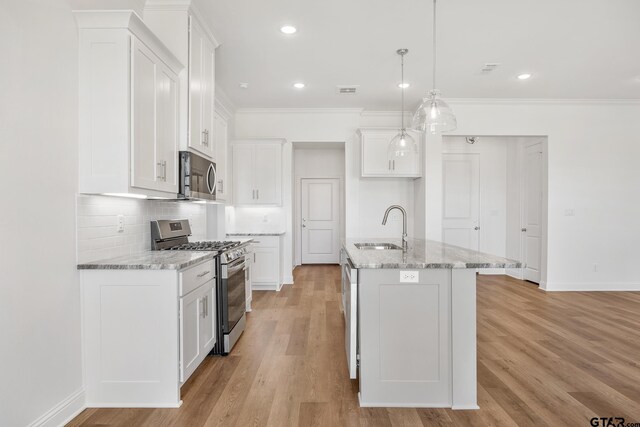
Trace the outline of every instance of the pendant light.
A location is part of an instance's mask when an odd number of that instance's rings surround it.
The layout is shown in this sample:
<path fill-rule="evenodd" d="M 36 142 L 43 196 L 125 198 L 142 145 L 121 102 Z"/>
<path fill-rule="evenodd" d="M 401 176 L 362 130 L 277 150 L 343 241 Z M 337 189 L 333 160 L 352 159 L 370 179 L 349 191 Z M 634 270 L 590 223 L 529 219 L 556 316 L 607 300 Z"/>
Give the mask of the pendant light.
<path fill-rule="evenodd" d="M 447 103 L 442 100 L 440 96 L 440 91 L 436 89 L 436 0 L 433 1 L 433 85 L 428 97 L 423 99 L 423 101 L 413 116 L 412 129 L 423 132 L 427 131 L 433 134 L 440 132 L 451 131 L 457 129 L 457 123 L 456 118 L 452 110 Z"/>
<path fill-rule="evenodd" d="M 401 57 L 401 82 L 400 86 L 401 90 L 401 103 L 402 107 L 401 118 L 401 126 L 399 132 L 390 142 L 388 149 L 388 154 L 390 159 L 414 155 L 418 153 L 418 148 L 414 138 L 407 133 L 404 123 L 404 93 L 405 89 L 404 78 L 404 55 L 408 54 L 408 49 L 399 49 L 395 52 Z"/>

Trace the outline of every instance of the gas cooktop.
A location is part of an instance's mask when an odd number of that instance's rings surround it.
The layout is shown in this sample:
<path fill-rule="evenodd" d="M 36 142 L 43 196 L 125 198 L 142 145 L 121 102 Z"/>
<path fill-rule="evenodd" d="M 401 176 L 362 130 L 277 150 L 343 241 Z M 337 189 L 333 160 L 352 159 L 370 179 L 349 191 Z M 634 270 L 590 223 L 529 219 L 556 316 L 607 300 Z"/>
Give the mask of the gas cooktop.
<path fill-rule="evenodd" d="M 202 251 L 224 251 L 235 247 L 241 244 L 239 241 L 196 241 L 198 242 L 193 242 L 178 244 L 178 245 L 164 248 L 161 250 L 179 250 Z"/>

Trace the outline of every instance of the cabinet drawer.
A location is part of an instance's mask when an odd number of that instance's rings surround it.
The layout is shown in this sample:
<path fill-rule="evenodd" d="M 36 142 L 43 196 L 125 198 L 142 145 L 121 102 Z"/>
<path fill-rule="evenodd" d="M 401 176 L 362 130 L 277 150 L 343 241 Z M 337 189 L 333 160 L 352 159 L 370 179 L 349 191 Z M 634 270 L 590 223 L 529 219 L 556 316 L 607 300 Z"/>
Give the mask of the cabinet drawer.
<path fill-rule="evenodd" d="M 253 240 L 251 244 L 254 248 L 265 247 L 279 247 L 279 236 L 252 236 Z"/>
<path fill-rule="evenodd" d="M 180 283 L 179 295 L 182 296 L 186 295 L 208 281 L 213 279 L 216 277 L 215 272 L 215 262 L 212 260 L 197 265 L 188 269 L 184 270 L 179 273 L 179 285 Z"/>

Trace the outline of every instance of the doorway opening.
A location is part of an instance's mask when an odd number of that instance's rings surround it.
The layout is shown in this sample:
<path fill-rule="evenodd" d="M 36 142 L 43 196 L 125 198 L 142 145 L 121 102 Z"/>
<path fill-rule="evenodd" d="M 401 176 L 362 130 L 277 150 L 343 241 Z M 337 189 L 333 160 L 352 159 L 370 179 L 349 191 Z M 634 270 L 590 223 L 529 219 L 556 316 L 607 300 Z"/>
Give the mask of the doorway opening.
<path fill-rule="evenodd" d="M 311 264 L 339 264 L 341 240 L 345 237 L 345 154 L 344 143 L 326 142 L 293 142 L 293 215 L 294 265 Z"/>
<path fill-rule="evenodd" d="M 542 136 L 477 136 L 473 139 L 467 136 L 444 136 L 443 140 L 442 173 L 442 239 L 447 243 L 521 261 L 526 267 L 519 269 L 494 269 L 480 270 L 480 274 L 504 274 L 539 284 L 544 290 L 546 281 L 547 224 L 547 138 Z"/>

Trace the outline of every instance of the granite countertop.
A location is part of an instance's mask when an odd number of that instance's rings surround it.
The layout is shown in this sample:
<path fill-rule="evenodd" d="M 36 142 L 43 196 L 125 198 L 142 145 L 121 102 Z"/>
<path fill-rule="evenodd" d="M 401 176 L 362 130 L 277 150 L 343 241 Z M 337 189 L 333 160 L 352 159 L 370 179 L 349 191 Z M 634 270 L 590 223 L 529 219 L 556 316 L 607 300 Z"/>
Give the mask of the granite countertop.
<path fill-rule="evenodd" d="M 147 251 L 145 252 L 123 256 L 80 264 L 76 268 L 80 270 L 110 269 L 115 270 L 179 270 L 199 263 L 208 260 L 213 260 L 218 253 L 214 251 Z"/>
<path fill-rule="evenodd" d="M 239 232 L 227 233 L 227 236 L 278 236 L 283 235 L 287 232 L 283 231 L 277 231 L 273 232 Z"/>
<path fill-rule="evenodd" d="M 376 243 L 392 243 L 402 247 L 401 239 L 385 238 L 350 238 L 343 242 L 343 246 L 352 262 L 355 268 L 382 268 L 392 269 L 411 268 L 416 269 L 439 268 L 446 269 L 516 268 L 523 267 L 520 262 L 431 240 L 408 239 L 408 250 L 405 252 L 401 250 L 383 250 L 359 249 L 355 247 L 355 243 L 369 242 Z"/>

